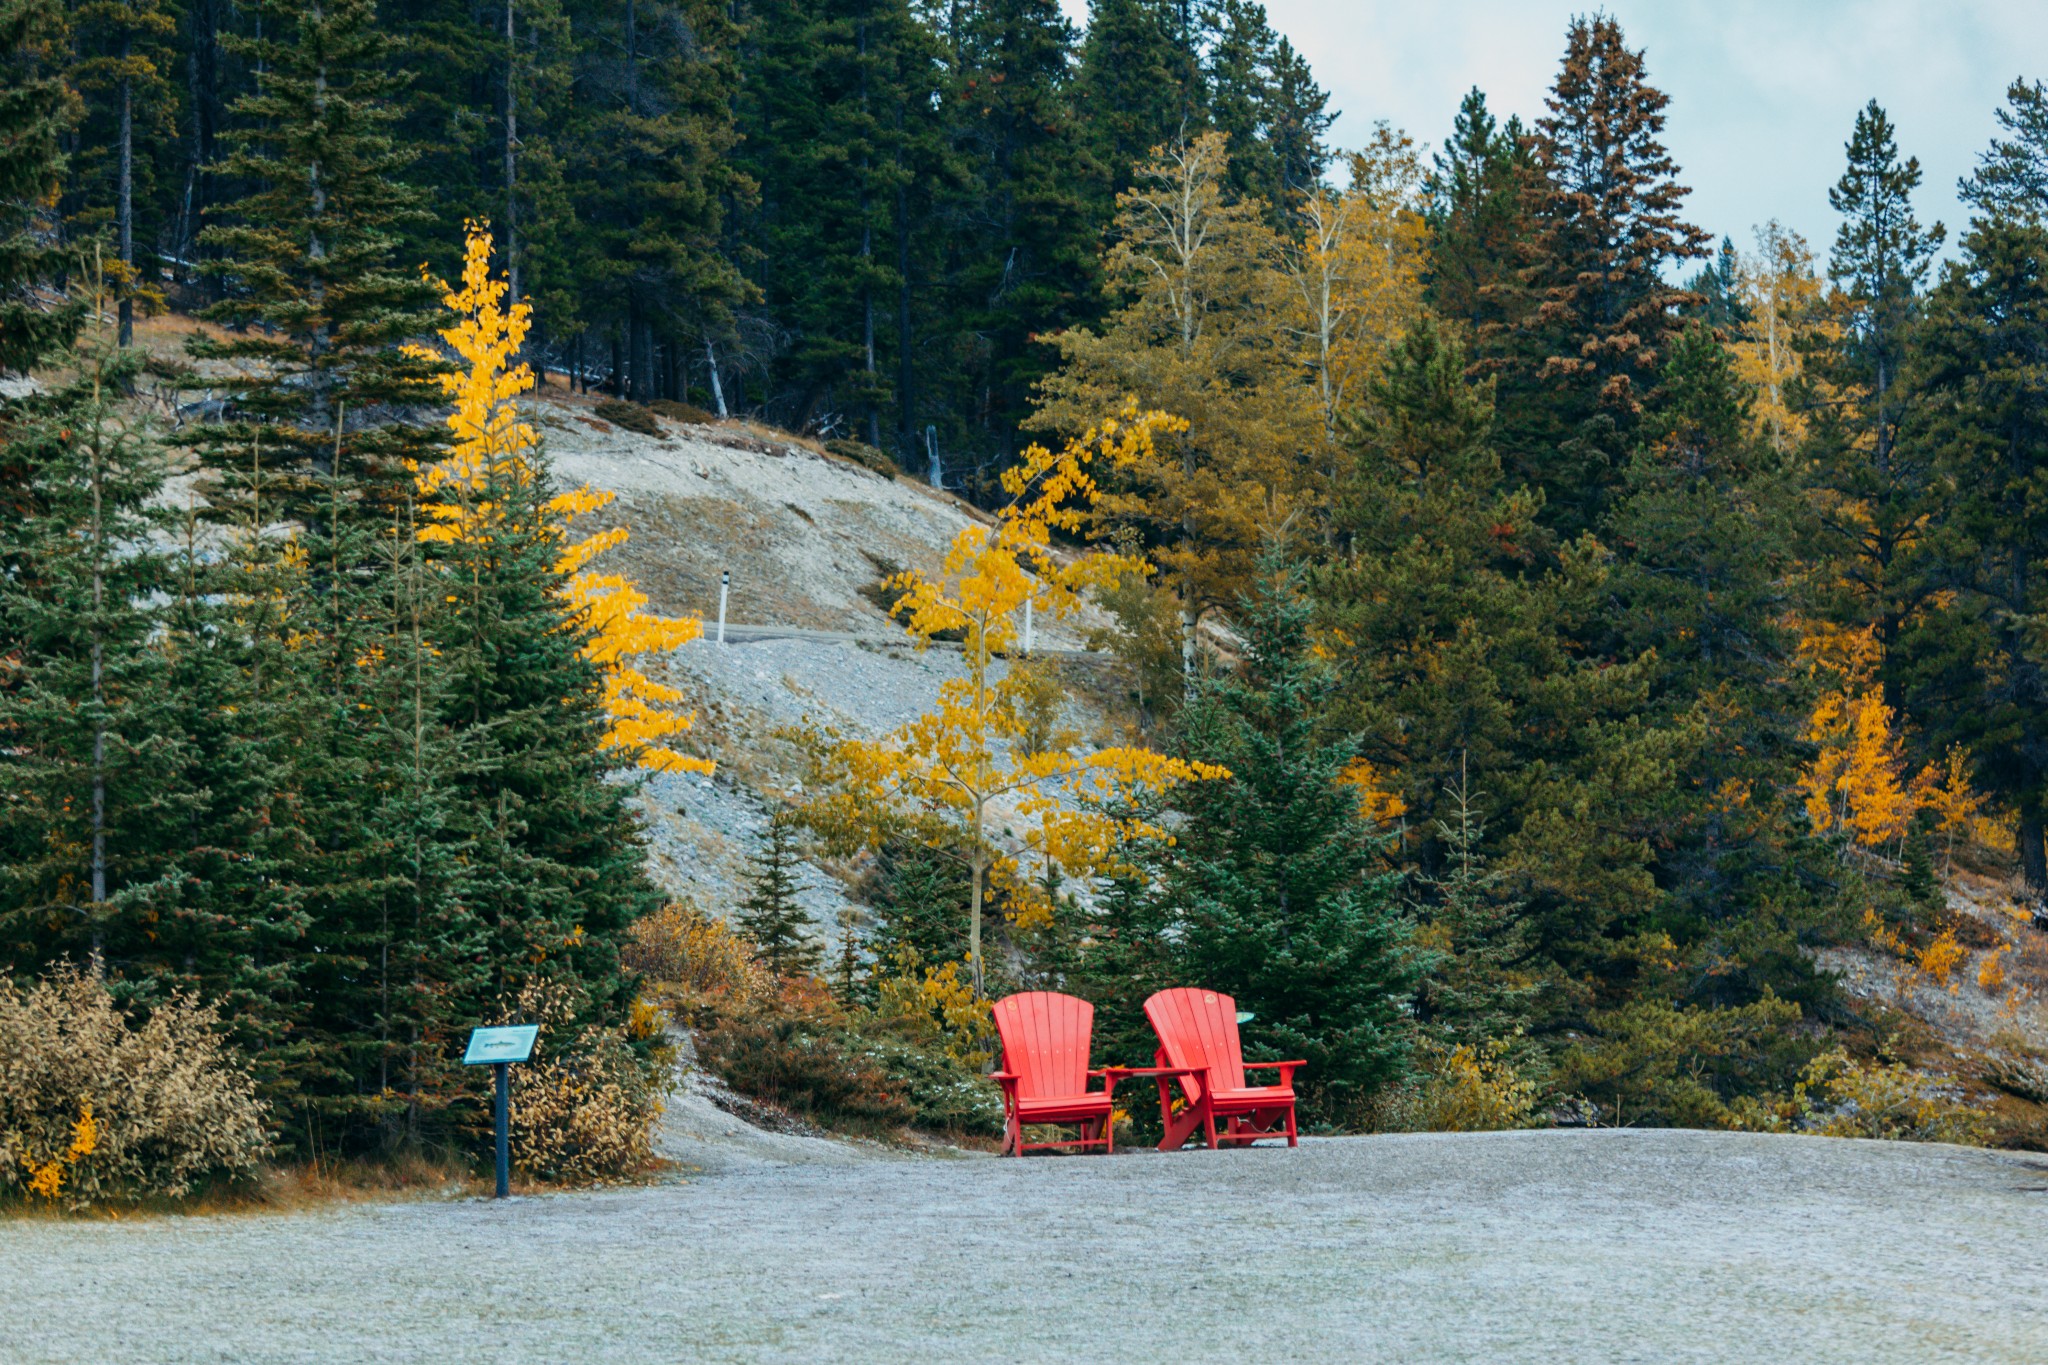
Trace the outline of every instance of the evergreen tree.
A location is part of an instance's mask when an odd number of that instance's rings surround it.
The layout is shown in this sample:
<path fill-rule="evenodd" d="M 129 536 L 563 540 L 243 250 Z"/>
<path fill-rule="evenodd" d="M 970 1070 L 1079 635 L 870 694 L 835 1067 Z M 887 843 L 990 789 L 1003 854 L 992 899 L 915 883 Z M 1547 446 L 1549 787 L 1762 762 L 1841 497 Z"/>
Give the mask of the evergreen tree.
<path fill-rule="evenodd" d="M 1080 55 L 1077 107 L 1083 112 L 1090 154 L 1106 176 L 1101 186 L 1098 213 L 1107 218 L 1116 195 L 1132 183 L 1134 171 L 1163 146 L 1192 138 L 1207 127 L 1207 110 L 1193 0 L 1091 0 L 1088 23 Z"/>
<path fill-rule="evenodd" d="M 898 382 L 898 454 L 920 454 L 919 412 L 958 415 L 940 437 L 946 446 L 970 444 L 1003 465 L 1016 458 L 1033 391 L 1056 357 L 1040 339 L 1095 317 L 1101 310 L 1097 206 L 1092 187 L 1103 175 L 1083 143 L 1075 110 L 1071 54 L 1077 37 L 1054 0 L 989 0 L 966 8 L 959 24 L 947 122 L 966 184 L 948 205 L 946 293 L 932 302 L 944 315 L 898 323 L 902 337 L 957 335 L 957 341 L 913 345 L 905 353 L 932 351 L 938 361 L 920 381 Z M 930 395 L 921 405 L 914 388 Z"/>
<path fill-rule="evenodd" d="M 1711 263 L 1703 267 L 1687 281 L 1687 289 L 1699 299 L 1692 312 L 1725 339 L 1731 338 L 1735 330 L 1747 321 L 1747 310 L 1742 298 L 1739 261 L 1731 238 L 1724 236 L 1717 253 Z"/>
<path fill-rule="evenodd" d="M 1491 116 L 1484 94 L 1475 87 L 1462 99 L 1448 144 L 1436 154 L 1426 186 L 1431 253 L 1426 299 L 1438 316 L 1493 335 L 1518 318 L 1521 295 L 1515 283 L 1532 225 L 1528 211 L 1536 171 L 1529 137 L 1515 116 L 1502 126 Z"/>
<path fill-rule="evenodd" d="M 1510 468 L 1545 493 L 1547 522 L 1568 537 L 1599 523 L 1617 486 L 1643 407 L 1694 296 L 1665 282 L 1664 268 L 1706 254 L 1706 235 L 1678 216 L 1685 191 L 1661 139 L 1668 97 L 1648 83 L 1643 53 L 1628 48 L 1618 21 L 1597 15 L 1572 21 L 1560 73 L 1530 143 L 1542 175 L 1533 188 L 1533 228 L 1520 278 L 1525 313 L 1509 329 L 1482 332 L 1485 346 L 1505 356 L 1502 446 Z"/>
<path fill-rule="evenodd" d="M 1674 341 L 1662 381 L 1664 401 L 1648 421 L 1609 529 L 1624 554 L 1613 575 L 1627 652 L 1656 660 L 1650 710 L 1683 744 L 1680 766 L 1687 778 L 1670 789 L 1657 820 L 1658 922 L 1682 953 L 1702 953 L 1713 968 L 1699 975 L 1695 1003 L 1744 1006 L 1769 989 L 1786 998 L 1815 998 L 1817 984 L 1796 939 L 1805 896 L 1792 872 L 1802 858 L 1795 811 L 1786 798 L 1798 763 L 1804 717 L 1790 682 L 1792 643 L 1783 624 L 1800 604 L 1791 594 L 1797 492 L 1777 452 L 1754 434 L 1748 389 L 1735 372 L 1732 356 L 1703 321 Z"/>
<path fill-rule="evenodd" d="M 2044 604 L 2044 565 L 2048 565 L 2048 512 L 2038 495 L 2048 454 L 2048 393 L 2038 381 L 2039 359 L 2048 349 L 2048 231 L 2039 216 L 2008 213 L 2001 184 L 1985 200 L 1961 243 L 1962 255 L 1935 291 L 1917 336 L 1929 413 L 1922 441 L 1937 452 L 1940 480 L 1949 490 L 1925 555 L 1920 590 L 1936 609 L 1917 615 L 1903 633 L 1897 673 L 1908 705 L 1938 743 L 1965 743 L 1976 760 L 1981 781 L 2017 813 L 2020 871 L 2031 895 L 2048 895 L 2048 765 L 2034 740 L 2048 714 L 2048 666 L 2031 623 Z"/>
<path fill-rule="evenodd" d="M 1397 877 L 1384 871 L 1384 842 L 1364 821 L 1355 789 L 1339 779 L 1356 756 L 1355 740 L 1320 735 L 1321 700 L 1331 680 L 1313 645 L 1301 573 L 1269 551 L 1253 596 L 1241 603 L 1237 620 L 1246 640 L 1244 675 L 1203 682 L 1182 713 L 1187 756 L 1231 769 L 1233 780 L 1188 786 L 1169 887 L 1181 919 L 1181 957 L 1190 978 L 1231 994 L 1251 1016 L 1243 1030 L 1249 1054 L 1270 1050 L 1309 1061 L 1302 1084 L 1315 1098 L 1312 1110 L 1333 1117 L 1362 1103 L 1402 1073 L 1409 1045 L 1404 1005 L 1414 983 L 1405 923 L 1395 901 Z"/>
<path fill-rule="evenodd" d="M 767 842 L 755 858 L 749 893 L 739 906 L 736 917 L 739 927 L 753 944 L 762 961 L 776 977 L 814 976 L 821 962 L 822 948 L 812 932 L 809 917 L 796 898 L 794 823 L 787 813 L 779 812 L 768 821 Z"/>
<path fill-rule="evenodd" d="M 876 918 L 868 943 L 875 972 L 894 972 L 899 959 L 911 955 L 919 962 L 934 966 L 967 958 L 965 930 L 970 889 L 963 866 L 912 834 L 896 834 L 884 840 L 877 853 L 877 865 L 868 898 Z"/>
<path fill-rule="evenodd" d="M 1506 875 L 1491 864 L 1484 850 L 1485 830 L 1463 762 L 1456 780 L 1444 790 L 1444 815 L 1436 823 L 1436 837 L 1442 852 L 1442 871 L 1421 881 L 1428 894 L 1417 906 L 1417 945 L 1436 959 L 1426 968 L 1417 992 L 1416 1013 L 1421 1027 L 1448 1045 L 1480 1045 L 1519 1034 L 1530 1024 L 1541 978 L 1532 969 L 1524 905 L 1515 897 Z"/>
<path fill-rule="evenodd" d="M 117 287 L 117 342 L 124 346 L 132 344 L 135 298 L 139 285 L 137 258 L 137 211 L 151 211 L 157 159 L 151 152 L 169 141 L 173 131 L 173 92 L 167 74 L 176 57 L 171 42 L 177 26 L 176 15 L 159 0 L 86 0 L 72 9 L 71 24 L 79 56 L 69 75 L 74 88 L 99 98 L 89 100 L 68 201 L 72 225 L 96 234 L 111 226 L 112 260 L 108 263 Z"/>
<path fill-rule="evenodd" d="M 85 310 L 81 299 L 50 309 L 34 293 L 62 279 L 68 270 L 64 252 L 47 244 L 46 215 L 65 171 L 59 143 L 77 115 L 76 99 L 50 65 L 49 52 L 61 35 L 61 12 L 55 0 L 0 0 L 0 371 L 25 372 L 75 337 Z M 0 452 L 0 472 L 14 476 L 0 481 L 0 488 L 19 488 L 21 474 L 11 456 Z"/>
<path fill-rule="evenodd" d="M 1627 944 L 1656 895 L 1650 842 L 1668 799 L 1679 738 L 1647 715 L 1656 659 L 1632 653 L 1588 653 L 1576 642 L 1602 630 L 1614 611 L 1611 566 L 1605 553 L 1556 544 L 1541 526 L 1539 497 L 1503 474 L 1493 442 L 1493 381 L 1468 378 L 1465 351 L 1445 329 L 1425 320 L 1396 346 L 1346 433 L 1352 464 L 1340 484 L 1334 523 L 1341 552 L 1311 576 L 1321 626 L 1339 647 L 1333 709 L 1358 735 L 1362 757 L 1393 786 L 1412 826 L 1406 851 L 1427 876 L 1445 876 L 1450 855 L 1436 834 L 1455 815 L 1442 804 L 1466 765 L 1489 776 L 1485 850 L 1525 904 L 1534 976 L 1563 986 L 1546 1001 L 1555 1011 L 1581 1002 L 1628 959 Z"/>
<path fill-rule="evenodd" d="M 1226 184 L 1231 198 L 1259 200 L 1269 206 L 1276 226 L 1283 225 L 1299 200 L 1319 184 L 1330 157 L 1322 139 L 1333 117 L 1325 112 L 1329 95 L 1318 87 L 1301 56 L 1271 29 L 1264 6 L 1256 0 L 1207 0 L 1200 10 L 1203 85 L 1206 96 L 1206 125 L 1229 137 L 1230 169 Z"/>
<path fill-rule="evenodd" d="M 26 476 L 26 512 L 12 528 L 8 572 L 0 577 L 0 637 L 13 643 L 9 683 L 0 690 L 0 791 L 0 851 L 0 942 L 17 970 L 32 970 L 59 957 L 104 962 L 116 977 L 146 974 L 137 957 L 151 955 L 154 890 L 164 871 L 158 833 L 176 809 L 175 791 L 161 780 L 175 764 L 181 738 L 166 721 L 162 654 L 150 646 L 163 612 L 149 599 L 163 576 L 164 558 L 154 543 L 166 520 L 155 498 L 166 474 L 161 450 L 117 405 L 138 360 L 103 343 L 71 356 L 77 375 L 9 430 L 10 445 Z"/>
<path fill-rule="evenodd" d="M 1913 391 L 1904 381 L 1912 325 L 1935 252 L 1945 237 L 1941 225 L 1923 229 L 1913 214 L 1911 198 L 1922 177 L 1917 158 L 1900 159 L 1890 119 L 1874 101 L 1859 113 L 1847 149 L 1848 166 L 1828 198 L 1843 220 L 1828 260 L 1840 341 L 1807 359 L 1807 369 L 1833 397 L 1812 418 L 1811 476 L 1818 519 L 1812 556 L 1826 566 L 1822 604 L 1837 623 L 1853 628 L 1874 627 L 1879 645 L 1888 654 L 1897 646 L 1902 627 L 1922 603 L 1913 562 L 1932 507 L 1934 480 L 1925 449 L 1900 439 Z M 1887 678 L 1888 701 L 1898 704 L 1897 685 Z"/>

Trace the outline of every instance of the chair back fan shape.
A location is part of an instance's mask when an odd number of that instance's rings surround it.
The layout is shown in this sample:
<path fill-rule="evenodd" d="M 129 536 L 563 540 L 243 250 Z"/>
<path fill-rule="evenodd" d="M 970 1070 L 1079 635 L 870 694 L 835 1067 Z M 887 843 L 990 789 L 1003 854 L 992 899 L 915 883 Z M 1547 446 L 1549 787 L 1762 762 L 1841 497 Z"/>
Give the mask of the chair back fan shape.
<path fill-rule="evenodd" d="M 1094 1008 L 1089 1002 L 1055 992 L 1026 992 L 997 1001 L 993 1011 L 1003 1049 L 1003 1070 L 1017 1076 L 1019 1094 L 1029 1099 L 1076 1096 L 1086 1093 Z"/>

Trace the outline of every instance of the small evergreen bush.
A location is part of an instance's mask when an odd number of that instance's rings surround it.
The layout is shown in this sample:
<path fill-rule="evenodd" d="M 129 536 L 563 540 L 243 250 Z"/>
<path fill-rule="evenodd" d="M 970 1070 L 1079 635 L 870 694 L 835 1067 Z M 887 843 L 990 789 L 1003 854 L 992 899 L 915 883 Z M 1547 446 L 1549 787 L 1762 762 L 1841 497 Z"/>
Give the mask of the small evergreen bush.
<path fill-rule="evenodd" d="M 637 404 L 615 399 L 605 399 L 595 405 L 594 414 L 601 419 L 642 435 L 660 438 L 664 433 L 660 423 L 649 409 Z"/>

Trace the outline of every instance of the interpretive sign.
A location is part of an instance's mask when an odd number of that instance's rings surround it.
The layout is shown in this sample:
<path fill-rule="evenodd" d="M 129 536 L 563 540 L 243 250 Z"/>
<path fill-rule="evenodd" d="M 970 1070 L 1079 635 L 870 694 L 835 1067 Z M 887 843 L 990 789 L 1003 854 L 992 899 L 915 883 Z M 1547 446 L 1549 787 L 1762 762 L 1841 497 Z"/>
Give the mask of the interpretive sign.
<path fill-rule="evenodd" d="M 472 1032 L 464 1059 L 466 1065 L 493 1065 L 495 1073 L 494 1111 L 496 1152 L 496 1198 L 506 1198 L 509 1192 L 509 1064 L 529 1061 L 537 1037 L 538 1025 L 518 1025 L 476 1028 Z"/>
<path fill-rule="evenodd" d="M 525 1062 L 530 1058 L 537 1035 L 538 1025 L 521 1025 L 473 1029 L 463 1063 L 470 1065 Z"/>

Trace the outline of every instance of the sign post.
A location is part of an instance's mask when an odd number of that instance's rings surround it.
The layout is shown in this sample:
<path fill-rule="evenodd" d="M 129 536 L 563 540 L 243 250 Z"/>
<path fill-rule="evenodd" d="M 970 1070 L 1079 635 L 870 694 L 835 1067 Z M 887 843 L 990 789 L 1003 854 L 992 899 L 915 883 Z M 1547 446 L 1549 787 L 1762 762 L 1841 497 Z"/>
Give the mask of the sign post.
<path fill-rule="evenodd" d="M 496 1198 L 506 1198 L 509 1193 L 509 1065 L 529 1060 L 537 1035 L 537 1024 L 478 1028 L 472 1031 L 464 1059 L 466 1065 L 492 1065 L 495 1073 L 494 1118 L 495 1122 Z"/>
<path fill-rule="evenodd" d="M 731 573 L 727 570 L 721 573 L 716 644 L 723 647 L 726 643 L 726 625 L 727 603 Z"/>

